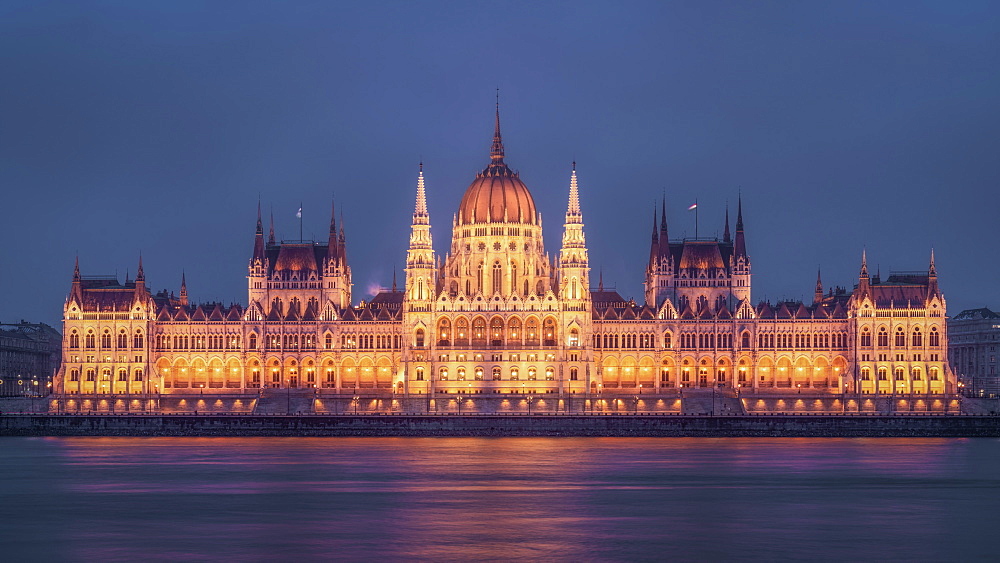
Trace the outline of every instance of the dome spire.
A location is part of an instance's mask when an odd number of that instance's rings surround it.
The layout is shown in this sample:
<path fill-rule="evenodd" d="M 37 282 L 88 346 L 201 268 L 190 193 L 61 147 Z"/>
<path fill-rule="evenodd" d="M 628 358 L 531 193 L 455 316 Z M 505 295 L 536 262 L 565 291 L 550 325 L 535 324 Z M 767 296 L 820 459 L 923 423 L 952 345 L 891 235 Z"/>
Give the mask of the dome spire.
<path fill-rule="evenodd" d="M 496 164 L 503 164 L 504 150 L 502 140 L 500 127 L 499 104 L 499 88 L 497 88 L 496 93 L 495 131 L 491 151 L 491 161 Z"/>

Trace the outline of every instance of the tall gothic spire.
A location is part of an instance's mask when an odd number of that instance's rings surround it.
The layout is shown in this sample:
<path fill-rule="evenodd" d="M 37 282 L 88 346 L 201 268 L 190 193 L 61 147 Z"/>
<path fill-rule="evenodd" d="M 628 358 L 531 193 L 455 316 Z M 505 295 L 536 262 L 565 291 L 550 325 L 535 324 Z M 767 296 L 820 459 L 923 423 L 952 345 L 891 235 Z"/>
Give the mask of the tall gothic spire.
<path fill-rule="evenodd" d="M 573 160 L 572 167 L 568 204 L 566 218 L 566 223 L 582 223 L 582 214 L 579 199 L 578 182 L 576 172 L 576 162 Z"/>
<path fill-rule="evenodd" d="M 495 121 L 495 131 L 491 151 L 491 162 L 497 164 L 502 164 L 504 157 L 504 150 L 501 135 L 499 109 L 499 88 L 497 88 L 497 95 Z"/>
<path fill-rule="evenodd" d="M 78 254 L 75 259 L 75 264 L 73 277 L 73 281 L 76 282 L 80 281 L 81 278 L 79 264 L 79 259 Z"/>
<path fill-rule="evenodd" d="M 935 260 L 934 249 L 932 248 L 930 253 L 929 274 L 936 276 L 936 271 Z"/>
<path fill-rule="evenodd" d="M 425 182 L 423 172 L 423 164 L 421 160 L 419 164 L 416 197 L 414 216 L 413 218 L 415 223 L 420 219 L 425 223 L 429 218 L 426 199 Z"/>
<path fill-rule="evenodd" d="M 144 282 L 144 273 L 142 256 L 140 253 L 137 273 L 135 281 L 136 281 L 138 286 L 142 282 Z"/>

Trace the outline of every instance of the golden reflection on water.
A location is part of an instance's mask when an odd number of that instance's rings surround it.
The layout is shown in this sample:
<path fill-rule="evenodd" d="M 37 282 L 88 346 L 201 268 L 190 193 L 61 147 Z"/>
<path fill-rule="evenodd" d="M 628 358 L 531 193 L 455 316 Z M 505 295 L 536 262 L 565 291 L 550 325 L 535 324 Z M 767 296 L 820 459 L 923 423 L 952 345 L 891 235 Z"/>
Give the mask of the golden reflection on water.
<path fill-rule="evenodd" d="M 30 534 L 30 518 L 37 518 L 50 536 L 44 547 L 51 559 L 136 559 L 153 554 L 163 558 L 290 559 L 409 559 L 443 561 L 534 559 L 563 560 L 868 559 L 891 542 L 898 558 L 953 559 L 947 547 L 964 538 L 967 551 L 992 517 L 980 519 L 984 499 L 999 499 L 1000 479 L 993 470 L 1000 458 L 1000 441 L 955 439 L 563 438 L 51 438 L 6 440 L 10 461 L 0 482 L 0 493 L 32 492 L 42 508 L 15 524 Z M 9 505 L 0 508 L 0 518 L 15 517 Z"/>

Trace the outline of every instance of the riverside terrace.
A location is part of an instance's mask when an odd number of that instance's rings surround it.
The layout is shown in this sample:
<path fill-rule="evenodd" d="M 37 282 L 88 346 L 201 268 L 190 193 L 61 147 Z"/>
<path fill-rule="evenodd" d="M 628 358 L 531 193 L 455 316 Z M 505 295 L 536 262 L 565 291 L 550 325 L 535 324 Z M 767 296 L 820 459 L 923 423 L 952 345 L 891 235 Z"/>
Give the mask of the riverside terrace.
<path fill-rule="evenodd" d="M 92 414 L 109 415 L 150 414 L 352 415 L 416 414 L 491 415 L 665 415 L 714 416 L 791 414 L 814 415 L 901 415 L 928 416 L 964 413 L 985 414 L 1000 410 L 999 399 L 977 399 L 952 395 L 915 394 L 871 395 L 802 393 L 778 396 L 709 389 L 686 389 L 654 394 L 637 389 L 635 394 L 506 394 L 502 395 L 468 394 L 395 394 L 388 390 L 351 394 L 338 394 L 312 389 L 264 389 L 255 393 L 182 395 L 107 395 L 0 399 L 0 411 L 11 413 Z"/>

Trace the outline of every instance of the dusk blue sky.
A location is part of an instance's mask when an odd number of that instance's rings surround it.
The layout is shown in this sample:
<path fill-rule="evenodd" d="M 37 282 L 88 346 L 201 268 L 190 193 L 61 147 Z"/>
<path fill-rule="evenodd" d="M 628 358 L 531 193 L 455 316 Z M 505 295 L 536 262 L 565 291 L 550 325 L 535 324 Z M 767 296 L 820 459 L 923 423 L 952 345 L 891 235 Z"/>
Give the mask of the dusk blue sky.
<path fill-rule="evenodd" d="M 303 202 L 305 236 L 325 239 L 332 196 L 344 214 L 356 301 L 369 297 L 369 288 L 388 284 L 405 259 L 418 164 L 423 159 L 436 251 L 448 250 L 452 217 L 467 186 L 488 161 L 496 88 L 500 87 L 502 123 L 508 164 L 519 170 L 543 215 L 547 250 L 558 252 L 572 160 L 576 159 L 594 283 L 603 268 L 605 284 L 641 301 L 652 208 L 665 192 L 671 237 L 694 236 L 693 200 L 700 201 L 700 235 L 721 234 L 727 200 L 733 217 L 741 190 L 755 300 L 811 299 L 818 266 L 827 285 L 854 286 L 865 247 L 872 270 L 925 270 L 932 246 L 951 315 L 970 307 L 1000 307 L 997 239 L 1000 109 L 1000 4 L 993 2 L 612 2 L 390 2 L 24 2 L 0 1 L 0 185 L 3 189 L 0 321 L 32 320 L 58 325 L 77 254 L 84 274 L 133 274 L 141 251 L 150 288 L 178 290 L 183 269 L 192 299 L 246 303 L 246 265 L 251 254 L 258 199 L 274 213 L 279 238 L 298 239 L 297 208 Z"/>

